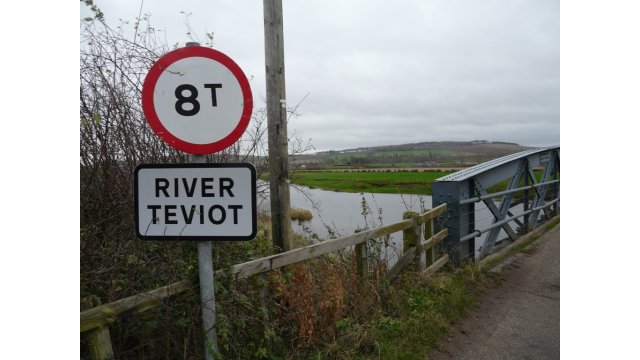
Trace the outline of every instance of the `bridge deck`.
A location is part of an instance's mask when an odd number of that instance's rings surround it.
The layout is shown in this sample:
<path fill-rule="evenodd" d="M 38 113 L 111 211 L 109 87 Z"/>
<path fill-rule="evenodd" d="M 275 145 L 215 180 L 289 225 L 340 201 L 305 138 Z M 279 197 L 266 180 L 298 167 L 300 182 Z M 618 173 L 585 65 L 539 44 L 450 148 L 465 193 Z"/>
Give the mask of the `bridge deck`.
<path fill-rule="evenodd" d="M 489 290 L 483 297 L 479 307 L 458 324 L 450 336 L 444 339 L 440 349 L 431 354 L 428 359 L 560 359 L 560 243 L 559 239 L 560 225 L 547 232 L 538 240 L 535 250 L 530 254 L 521 254 L 514 257 L 505 267 L 503 273 L 506 279 L 500 286 Z"/>

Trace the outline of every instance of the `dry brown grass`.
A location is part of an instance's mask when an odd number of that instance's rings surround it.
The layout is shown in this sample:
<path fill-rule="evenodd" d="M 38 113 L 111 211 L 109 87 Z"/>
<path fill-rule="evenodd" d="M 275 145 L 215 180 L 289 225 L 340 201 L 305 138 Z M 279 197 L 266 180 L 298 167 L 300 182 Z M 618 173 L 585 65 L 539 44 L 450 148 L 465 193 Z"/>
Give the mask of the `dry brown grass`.
<path fill-rule="evenodd" d="M 290 216 L 292 220 L 304 221 L 308 221 L 312 219 L 313 217 L 312 212 L 309 210 L 301 208 L 291 208 L 290 211 Z"/>

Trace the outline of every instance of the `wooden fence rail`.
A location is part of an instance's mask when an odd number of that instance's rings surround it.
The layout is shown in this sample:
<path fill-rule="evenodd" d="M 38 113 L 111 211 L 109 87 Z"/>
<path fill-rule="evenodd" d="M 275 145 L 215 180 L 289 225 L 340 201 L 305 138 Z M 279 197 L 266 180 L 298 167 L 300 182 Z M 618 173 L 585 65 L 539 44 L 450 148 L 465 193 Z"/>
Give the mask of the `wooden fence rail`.
<path fill-rule="evenodd" d="M 366 244 L 368 240 L 385 236 L 403 230 L 405 246 L 404 254 L 385 276 L 390 283 L 409 265 L 414 263 L 417 270 L 423 270 L 427 273 L 433 273 L 446 264 L 450 258 L 445 254 L 436 261 L 433 257 L 433 247 L 447 236 L 447 228 L 432 235 L 433 220 L 448 210 L 446 203 L 422 214 L 405 213 L 405 220 L 377 228 L 330 240 L 232 266 L 230 271 L 232 278 L 238 280 L 318 257 L 336 251 L 355 246 L 358 271 L 363 277 L 367 274 Z M 101 339 L 108 338 L 108 324 L 130 315 L 158 306 L 163 299 L 182 293 L 194 287 L 189 281 L 180 281 L 160 288 L 81 311 L 80 316 L 80 332 L 101 332 Z M 426 253 L 426 269 L 422 269 L 420 258 L 422 253 Z M 215 274 L 217 278 L 225 275 L 230 270 L 217 270 Z M 422 227 L 426 240 L 422 242 Z M 93 360 L 109 358 L 97 356 Z M 106 346 L 111 347 L 107 340 Z M 94 347 L 101 345 L 89 344 Z"/>
<path fill-rule="evenodd" d="M 161 300 L 186 291 L 194 286 L 187 280 L 172 284 L 144 293 L 138 294 L 109 303 L 91 308 L 80 313 L 80 332 L 87 331 L 114 322 L 123 317 L 136 313 L 142 312 L 159 305 Z"/>

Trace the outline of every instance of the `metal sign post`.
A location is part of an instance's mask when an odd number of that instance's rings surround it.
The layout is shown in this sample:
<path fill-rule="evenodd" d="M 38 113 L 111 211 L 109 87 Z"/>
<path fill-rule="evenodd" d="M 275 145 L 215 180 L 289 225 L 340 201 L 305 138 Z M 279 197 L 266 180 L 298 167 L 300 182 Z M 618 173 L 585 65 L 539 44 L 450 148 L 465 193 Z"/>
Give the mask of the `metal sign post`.
<path fill-rule="evenodd" d="M 249 124 L 253 102 L 251 90 L 247 78 L 237 64 L 224 54 L 210 48 L 200 47 L 198 43 L 187 43 L 186 47 L 169 52 L 153 64 L 144 81 L 142 92 L 142 107 L 151 129 L 164 141 L 176 149 L 191 154 L 193 166 L 141 165 L 135 171 L 135 197 L 136 231 L 139 238 L 146 240 L 197 240 L 199 275 L 203 328 L 205 336 L 205 359 L 213 360 L 213 355 L 218 352 L 213 268 L 211 240 L 251 240 L 256 234 L 255 169 L 251 164 L 206 165 L 206 155 L 224 150 L 239 140 Z"/>
<path fill-rule="evenodd" d="M 215 326 L 216 322 L 215 295 L 214 286 L 214 279 L 211 241 L 197 241 L 199 279 L 201 303 L 201 313 L 203 324 L 203 329 L 205 337 L 205 360 L 213 359 L 212 355 L 209 350 L 210 349 L 218 353 L 217 334 Z M 206 156 L 202 155 L 192 155 L 192 163 L 206 163 Z"/>

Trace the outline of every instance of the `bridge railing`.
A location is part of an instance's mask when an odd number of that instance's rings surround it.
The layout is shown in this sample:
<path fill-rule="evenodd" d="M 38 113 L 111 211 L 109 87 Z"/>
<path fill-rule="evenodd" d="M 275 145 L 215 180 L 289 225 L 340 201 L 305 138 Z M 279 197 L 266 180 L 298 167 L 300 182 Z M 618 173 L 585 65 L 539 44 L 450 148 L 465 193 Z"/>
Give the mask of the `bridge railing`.
<path fill-rule="evenodd" d="M 433 248 L 448 236 L 448 229 L 442 229 L 434 233 L 435 220 L 447 211 L 447 204 L 443 204 L 421 214 L 410 212 L 405 213 L 402 221 L 335 239 L 328 240 L 304 247 L 235 265 L 230 268 L 231 281 L 249 277 L 287 266 L 316 258 L 329 253 L 354 247 L 357 272 L 365 280 L 369 273 L 369 257 L 367 241 L 402 231 L 404 247 L 403 254 L 385 276 L 387 281 L 392 282 L 406 268 L 413 263 L 415 270 L 433 273 L 449 262 L 449 255 L 437 256 Z M 92 359 L 106 359 L 113 356 L 110 340 L 108 325 L 125 317 L 151 309 L 160 305 L 163 299 L 185 292 L 196 285 L 186 280 L 102 305 L 95 299 L 85 299 L 83 307 L 88 308 L 80 312 L 80 333 L 87 332 Z M 216 278 L 224 277 L 229 270 L 217 270 Z"/>
<path fill-rule="evenodd" d="M 558 212 L 560 203 L 560 146 L 523 151 L 487 162 L 437 179 L 432 186 L 434 207 L 443 203 L 448 205 L 445 221 L 438 224 L 438 229 L 448 229 L 448 235 L 443 244 L 457 266 L 466 259 L 480 259 L 535 228 L 541 217 L 548 219 Z"/>

